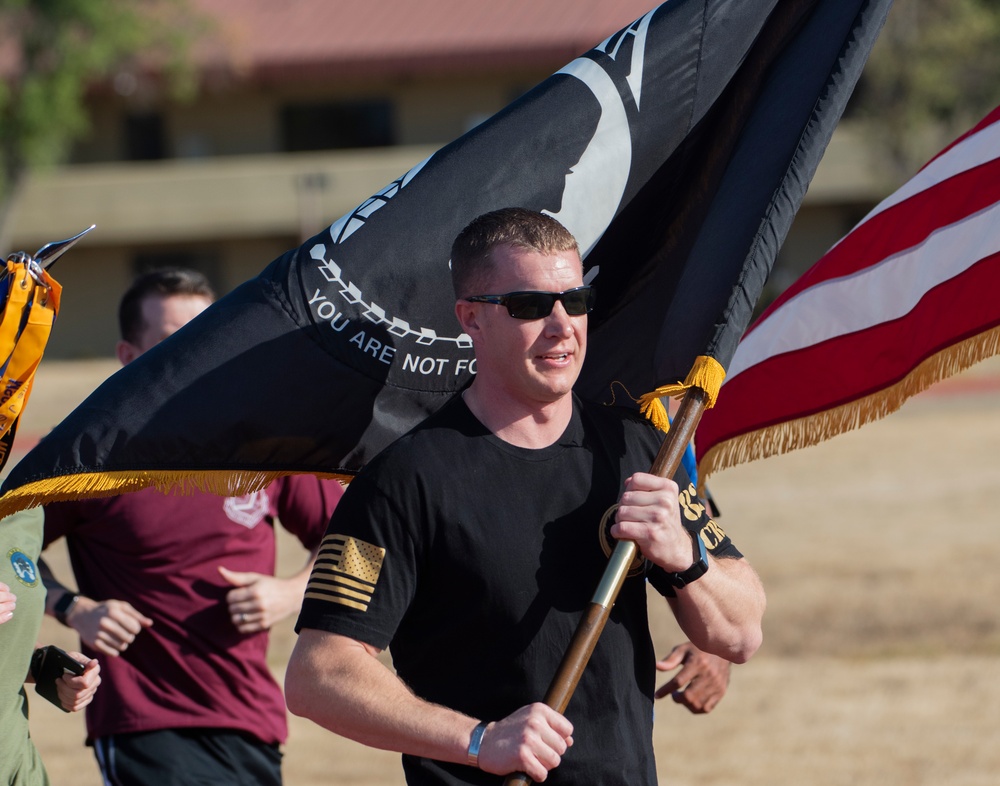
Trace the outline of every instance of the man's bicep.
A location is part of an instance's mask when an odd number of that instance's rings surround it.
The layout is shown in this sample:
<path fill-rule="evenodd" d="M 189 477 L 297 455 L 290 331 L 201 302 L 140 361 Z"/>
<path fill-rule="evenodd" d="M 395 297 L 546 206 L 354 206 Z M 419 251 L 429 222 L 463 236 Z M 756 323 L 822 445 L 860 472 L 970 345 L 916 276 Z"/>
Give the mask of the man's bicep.
<path fill-rule="evenodd" d="M 304 628 L 300 633 L 294 649 L 307 661 L 328 666 L 350 660 L 361 655 L 377 658 L 382 651 L 375 646 L 348 636 L 318 629 Z"/>
<path fill-rule="evenodd" d="M 334 698 L 352 682 L 359 671 L 364 672 L 379 654 L 379 650 L 373 646 L 347 636 L 305 627 L 300 633 L 288 662 L 285 679 L 286 704 L 294 714 L 315 718 L 322 710 L 324 705 Z"/>
<path fill-rule="evenodd" d="M 720 568 L 728 573 L 734 579 L 752 588 L 762 588 L 762 583 L 756 571 L 747 559 L 743 556 L 735 557 L 726 555 L 717 558 L 716 561 Z"/>

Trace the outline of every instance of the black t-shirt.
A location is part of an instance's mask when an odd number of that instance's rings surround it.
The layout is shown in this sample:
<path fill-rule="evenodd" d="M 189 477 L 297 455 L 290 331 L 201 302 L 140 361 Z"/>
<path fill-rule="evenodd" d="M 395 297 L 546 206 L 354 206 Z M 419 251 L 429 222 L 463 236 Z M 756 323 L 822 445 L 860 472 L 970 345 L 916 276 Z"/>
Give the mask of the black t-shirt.
<path fill-rule="evenodd" d="M 618 500 L 628 475 L 649 469 L 664 436 L 631 410 L 574 402 L 574 416 L 562 437 L 554 445 L 538 450 L 515 447 L 490 434 L 458 397 L 379 455 L 352 482 L 336 510 L 307 589 L 298 625 L 341 634 L 391 651 L 397 673 L 420 697 L 485 720 L 496 720 L 543 697 L 608 564 L 599 526 L 604 512 Z M 546 782 L 554 784 L 655 784 L 656 776 L 651 744 L 655 657 L 648 630 L 644 576 L 628 578 L 565 714 L 574 725 L 574 744 Z M 469 767 L 403 756 L 408 784 L 494 784 L 497 778 Z M 691 532 L 700 532 L 716 556 L 741 556 L 719 527 L 708 518 L 683 470 L 678 471 L 683 517 Z M 645 574 L 662 593 L 672 591 L 654 565 Z"/>

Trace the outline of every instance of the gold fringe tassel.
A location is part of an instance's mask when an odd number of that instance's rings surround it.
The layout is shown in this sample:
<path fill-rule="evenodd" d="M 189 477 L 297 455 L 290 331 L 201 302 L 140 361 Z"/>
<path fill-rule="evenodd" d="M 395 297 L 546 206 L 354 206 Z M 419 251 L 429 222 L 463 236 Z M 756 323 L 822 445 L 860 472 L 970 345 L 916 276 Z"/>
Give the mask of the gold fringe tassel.
<path fill-rule="evenodd" d="M 276 471 L 222 471 L 200 472 L 166 471 L 162 472 L 138 471 L 134 472 L 117 471 L 113 472 L 86 473 L 50 478 L 32 482 L 10 490 L 0 498 L 0 518 L 21 510 L 61 501 L 115 496 L 152 487 L 165 494 L 181 494 L 207 493 L 223 496 L 239 496 L 263 489 L 278 478 L 299 473 Z M 318 477 L 338 480 L 346 486 L 354 476 L 338 473 L 315 473 Z"/>
<path fill-rule="evenodd" d="M 688 390 L 694 387 L 702 389 L 707 395 L 706 408 L 710 408 L 714 405 L 725 376 L 725 369 L 713 358 L 706 356 L 698 356 L 684 382 L 662 386 L 651 392 L 644 394 L 638 399 L 640 410 L 659 430 L 666 432 L 669 428 L 669 417 L 661 399 L 668 396 L 676 398 L 680 397 Z"/>
<path fill-rule="evenodd" d="M 940 381 L 969 368 L 979 362 L 1000 353 L 1000 326 L 954 345 L 932 356 L 917 366 L 901 381 L 878 392 L 823 412 L 743 434 L 714 446 L 700 459 L 698 468 L 699 490 L 703 493 L 707 478 L 716 472 L 747 462 L 815 445 L 834 436 L 866 425 L 898 410 L 906 400 Z"/>

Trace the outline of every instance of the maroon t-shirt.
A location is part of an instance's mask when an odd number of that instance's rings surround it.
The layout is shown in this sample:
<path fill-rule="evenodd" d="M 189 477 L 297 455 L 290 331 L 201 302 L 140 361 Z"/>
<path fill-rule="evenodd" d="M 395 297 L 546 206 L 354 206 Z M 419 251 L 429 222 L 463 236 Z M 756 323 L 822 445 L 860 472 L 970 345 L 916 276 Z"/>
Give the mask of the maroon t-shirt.
<path fill-rule="evenodd" d="M 241 497 L 226 498 L 213 495 L 165 495 L 151 489 L 111 498 L 57 503 L 46 506 L 44 545 L 65 535 L 79 591 L 94 600 L 124 600 L 155 621 L 116 659 L 82 647 L 83 653 L 100 659 L 102 684 L 86 711 L 88 738 L 161 729 L 203 727 L 243 730 L 268 743 L 282 743 L 288 737 L 284 698 L 266 663 L 268 633 L 240 634 L 230 618 L 224 596 L 233 588 L 222 578 L 217 567 L 274 575 L 276 558 L 275 519 L 311 550 L 319 543 L 343 488 L 335 481 L 321 481 L 312 476 L 294 476 L 276 481 L 262 491 Z"/>

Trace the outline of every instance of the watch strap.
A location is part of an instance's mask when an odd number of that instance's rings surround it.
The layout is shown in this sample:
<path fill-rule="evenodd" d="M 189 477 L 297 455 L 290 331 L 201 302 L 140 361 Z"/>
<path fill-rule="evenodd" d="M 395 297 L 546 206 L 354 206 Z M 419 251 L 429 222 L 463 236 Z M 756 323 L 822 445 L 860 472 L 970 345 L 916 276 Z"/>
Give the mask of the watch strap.
<path fill-rule="evenodd" d="M 79 595 L 70 591 L 65 591 L 53 608 L 53 614 L 60 623 L 64 625 L 68 625 L 67 617 L 79 599 Z"/>
<path fill-rule="evenodd" d="M 694 561 L 691 567 L 681 572 L 667 572 L 667 578 L 670 584 L 678 589 L 683 588 L 698 579 L 708 571 L 709 565 L 706 547 L 699 533 L 690 533 L 693 542 L 694 554 Z"/>

